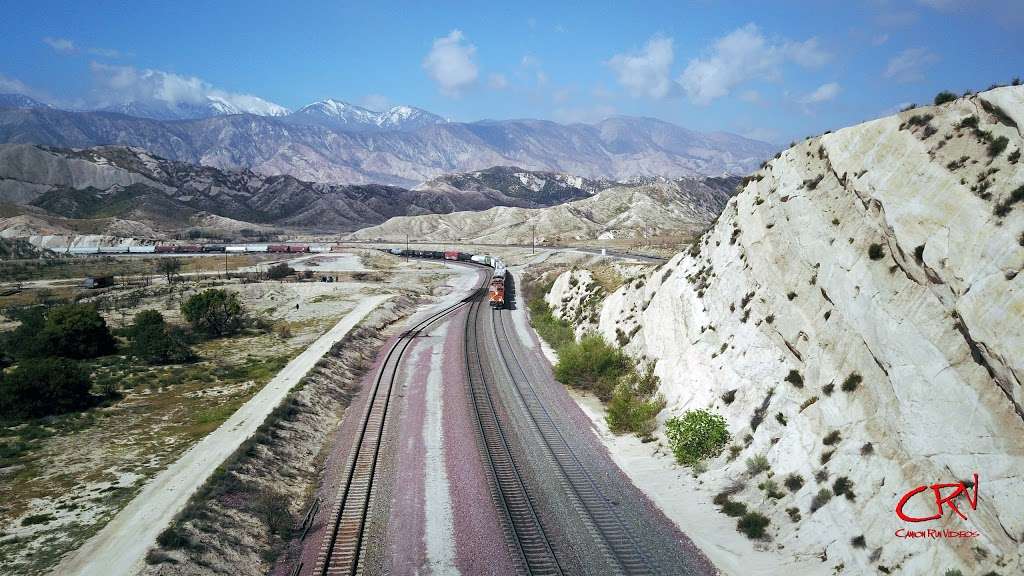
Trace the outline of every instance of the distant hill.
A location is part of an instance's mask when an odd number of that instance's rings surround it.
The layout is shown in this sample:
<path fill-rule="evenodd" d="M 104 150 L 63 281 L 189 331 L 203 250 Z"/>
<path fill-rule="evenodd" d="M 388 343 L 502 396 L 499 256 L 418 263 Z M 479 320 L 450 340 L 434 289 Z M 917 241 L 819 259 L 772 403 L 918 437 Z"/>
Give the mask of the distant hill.
<path fill-rule="evenodd" d="M 210 117 L 180 120 L 173 119 L 196 111 L 147 110 L 137 103 L 110 111 L 76 112 L 41 106 L 5 105 L 0 101 L 0 143 L 40 144 L 64 149 L 112 145 L 138 147 L 164 158 L 229 170 L 248 169 L 263 175 L 289 175 L 301 180 L 334 183 L 414 186 L 447 173 L 473 171 L 499 165 L 516 165 L 528 170 L 570 173 L 588 178 L 618 180 L 655 175 L 669 177 L 749 173 L 775 152 L 775 146 L 730 134 L 694 132 L 663 121 L 646 118 L 614 117 L 595 124 L 563 124 L 538 120 L 487 121 L 468 123 L 448 122 L 430 112 L 399 106 L 381 114 L 337 101 L 325 101 L 286 115 L 274 108 L 265 115 L 224 113 L 223 103 L 210 102 L 201 106 Z"/>

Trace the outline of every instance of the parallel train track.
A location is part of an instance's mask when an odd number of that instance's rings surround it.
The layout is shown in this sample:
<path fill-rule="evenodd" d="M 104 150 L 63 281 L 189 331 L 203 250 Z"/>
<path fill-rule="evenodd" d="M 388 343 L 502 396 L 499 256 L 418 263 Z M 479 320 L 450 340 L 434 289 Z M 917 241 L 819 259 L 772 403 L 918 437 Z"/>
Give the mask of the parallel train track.
<path fill-rule="evenodd" d="M 492 324 L 501 358 L 512 380 L 516 394 L 522 401 L 531 420 L 568 485 L 570 496 L 583 514 L 591 523 L 623 574 L 651 574 L 652 570 L 648 560 L 641 547 L 625 525 L 609 499 L 604 495 L 591 473 L 580 461 L 555 423 L 548 409 L 541 400 L 516 355 L 504 320 L 505 315 L 499 310 L 493 312 Z"/>
<path fill-rule="evenodd" d="M 480 348 L 478 328 L 483 301 L 479 295 L 471 303 L 465 326 L 465 357 L 467 365 L 468 382 L 476 419 L 482 459 L 485 465 L 492 496 L 512 546 L 512 558 L 518 573 L 539 575 L 562 574 L 562 569 L 549 541 L 547 534 L 535 510 L 536 504 L 529 494 L 512 454 L 506 435 L 498 418 L 494 400 L 488 384 L 494 378 L 487 378 Z"/>
<path fill-rule="evenodd" d="M 353 450 L 348 460 L 339 497 L 333 502 L 329 517 L 331 524 L 322 542 L 312 574 L 319 576 L 350 575 L 360 573 L 364 531 L 370 504 L 371 493 L 395 382 L 403 355 L 413 339 L 438 320 L 466 304 L 465 299 L 428 317 L 401 335 L 391 347 L 376 377 L 367 402 Z"/>

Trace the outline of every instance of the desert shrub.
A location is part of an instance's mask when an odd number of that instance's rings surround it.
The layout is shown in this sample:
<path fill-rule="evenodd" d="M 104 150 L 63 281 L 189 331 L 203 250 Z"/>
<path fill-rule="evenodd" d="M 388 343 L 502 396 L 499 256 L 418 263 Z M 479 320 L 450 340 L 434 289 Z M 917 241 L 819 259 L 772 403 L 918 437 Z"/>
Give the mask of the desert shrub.
<path fill-rule="evenodd" d="M 770 469 L 770 465 L 766 456 L 762 454 L 758 454 L 748 459 L 745 462 L 748 473 L 754 476 Z"/>
<path fill-rule="evenodd" d="M 827 446 L 833 445 L 837 443 L 841 440 L 841 434 L 839 430 L 833 430 L 823 438 L 823 444 Z"/>
<path fill-rule="evenodd" d="M 884 256 L 884 251 L 882 245 L 877 243 L 872 243 L 869 247 L 868 253 L 870 260 L 881 260 Z"/>
<path fill-rule="evenodd" d="M 540 294 L 529 299 L 527 306 L 530 313 L 530 320 L 538 334 L 554 349 L 558 350 L 566 344 L 574 340 L 573 326 L 570 322 L 555 317 L 550 307 L 543 299 L 543 291 Z"/>
<path fill-rule="evenodd" d="M 851 539 L 851 545 L 855 548 L 861 549 L 866 548 L 866 540 L 864 535 L 860 535 Z"/>
<path fill-rule="evenodd" d="M 784 380 L 792 384 L 798 388 L 803 388 L 804 382 L 800 372 L 792 368 L 784 379 Z"/>
<path fill-rule="evenodd" d="M 568 342 L 559 349 L 559 360 L 554 370 L 556 378 L 561 382 L 572 387 L 592 392 L 603 401 L 609 401 L 619 380 L 633 368 L 632 360 L 619 349 L 610 345 L 598 334 L 587 334 L 578 342 Z"/>
<path fill-rule="evenodd" d="M 686 411 L 681 417 L 673 417 L 666 422 L 666 433 L 668 437 L 670 446 L 677 461 L 682 464 L 692 465 L 708 458 L 718 456 L 724 448 L 730 437 L 725 419 L 721 416 L 708 410 L 699 409 Z"/>
<path fill-rule="evenodd" d="M 862 446 L 860 451 L 861 455 L 869 455 L 873 453 L 874 449 L 873 444 L 869 442 L 870 443 L 866 443 Z"/>
<path fill-rule="evenodd" d="M 293 517 L 287 506 L 287 500 L 285 496 L 272 490 L 267 490 L 257 497 L 255 504 L 257 514 L 264 524 L 271 535 L 279 536 L 283 539 L 289 538 L 295 522 Z"/>
<path fill-rule="evenodd" d="M 827 450 L 822 453 L 820 457 L 820 464 L 824 464 L 828 463 L 835 452 L 835 450 Z"/>
<path fill-rule="evenodd" d="M 827 396 L 829 396 L 833 393 L 834 389 L 834 383 L 830 383 L 825 385 L 824 385 L 822 389 L 824 394 Z"/>
<path fill-rule="evenodd" d="M 957 97 L 954 93 L 947 91 L 942 91 L 935 95 L 934 102 L 935 105 L 940 105 L 946 103 L 955 101 Z"/>
<path fill-rule="evenodd" d="M 721 512 L 732 517 L 738 517 L 744 515 L 747 511 L 747 507 L 745 504 L 731 500 L 726 500 L 720 507 Z"/>
<path fill-rule="evenodd" d="M 786 426 L 788 424 L 788 420 L 785 415 L 781 412 L 776 413 L 776 419 L 782 426 Z"/>
<path fill-rule="evenodd" d="M 818 401 L 818 396 L 812 396 L 801 403 L 800 408 L 801 412 Z"/>
<path fill-rule="evenodd" d="M 735 399 L 736 393 L 735 389 L 727 391 L 720 396 L 721 400 L 727 405 L 730 405 Z"/>
<path fill-rule="evenodd" d="M 924 114 L 922 115 L 912 115 L 907 119 L 906 124 L 910 126 L 925 126 L 933 119 L 933 115 L 929 114 Z"/>
<path fill-rule="evenodd" d="M 742 447 L 735 445 L 729 447 L 729 454 L 726 460 L 731 461 L 735 460 L 742 451 Z"/>
<path fill-rule="evenodd" d="M 813 513 L 822 507 L 830 501 L 833 495 L 831 491 L 826 488 L 821 488 L 811 501 L 810 511 Z"/>
<path fill-rule="evenodd" d="M 794 473 L 790 473 L 784 481 L 784 484 L 789 491 L 794 493 L 800 490 L 804 484 L 804 479 L 801 475 Z"/>
<path fill-rule="evenodd" d="M 844 381 L 841 386 L 841 390 L 848 393 L 855 391 L 863 380 L 862 376 L 858 373 L 854 372 L 849 375 Z"/>
<path fill-rule="evenodd" d="M 797 294 L 796 293 L 791 291 L 792 292 L 787 293 L 787 299 L 791 301 L 794 300 L 797 296 Z"/>
<path fill-rule="evenodd" d="M 177 258 L 166 257 L 157 259 L 156 270 L 158 274 L 164 275 L 168 284 L 172 283 L 175 277 L 182 268 L 182 262 Z"/>
<path fill-rule="evenodd" d="M 997 203 L 994 209 L 994 213 L 998 216 L 1002 217 L 1006 215 L 1011 211 L 1014 204 L 1024 201 L 1024 185 L 1021 185 L 1010 193 L 1010 195 L 1005 199 Z"/>
<path fill-rule="evenodd" d="M 765 516 L 756 512 L 748 512 L 739 519 L 737 523 L 737 530 L 751 539 L 761 539 L 765 537 L 766 529 L 769 525 L 771 521 Z"/>
<path fill-rule="evenodd" d="M 86 408 L 92 404 L 90 392 L 91 385 L 88 373 L 76 361 L 60 358 L 30 358 L 22 360 L 0 379 L 0 415 L 13 419 L 32 418 L 65 413 Z"/>
<path fill-rule="evenodd" d="M 653 365 L 648 365 L 642 370 L 632 370 L 624 376 L 616 387 L 608 404 L 606 420 L 612 432 L 617 434 L 632 432 L 643 438 L 649 437 L 656 428 L 656 417 L 666 405 L 664 397 L 658 393 L 659 379 L 653 372 Z"/>
<path fill-rule="evenodd" d="M 836 479 L 833 485 L 832 492 L 837 496 L 845 496 L 848 501 L 855 501 L 855 495 L 853 491 L 853 482 L 847 477 L 843 476 Z"/>
<path fill-rule="evenodd" d="M 801 514 L 798 508 L 794 507 L 786 508 L 786 512 L 789 516 L 791 521 L 795 523 L 799 522 L 801 519 Z"/>
<path fill-rule="evenodd" d="M 956 125 L 956 129 L 977 129 L 979 125 L 979 119 L 974 115 L 970 115 L 960 120 Z"/>
<path fill-rule="evenodd" d="M 986 149 L 988 156 L 992 158 L 995 158 L 1005 150 L 1009 143 L 1008 137 L 1003 136 L 999 136 L 990 141 Z"/>
<path fill-rule="evenodd" d="M 182 314 L 195 330 L 210 337 L 218 337 L 232 334 L 238 331 L 244 323 L 244 309 L 237 294 L 223 289 L 208 289 L 189 298 L 181 305 Z"/>
<path fill-rule="evenodd" d="M 129 332 L 130 350 L 132 355 L 137 357 L 150 364 L 164 364 L 185 362 L 194 359 L 194 355 L 180 332 L 168 329 L 161 312 L 150 309 L 142 311 L 135 315 L 134 323 Z"/>
<path fill-rule="evenodd" d="M 169 550 L 194 548 L 196 544 L 188 534 L 184 530 L 180 522 L 174 522 L 157 536 L 157 543 L 162 547 Z"/>
<path fill-rule="evenodd" d="M 768 479 L 757 486 L 764 491 L 767 497 L 775 499 L 780 499 L 786 495 L 779 490 L 778 484 L 773 479 Z"/>
<path fill-rule="evenodd" d="M 1007 159 L 1011 163 L 1017 163 L 1019 160 L 1021 155 L 1021 151 L 1019 148 L 1008 154 Z"/>
<path fill-rule="evenodd" d="M 294 269 L 284 263 L 280 263 L 270 267 L 267 271 L 267 276 L 269 279 L 276 280 L 282 279 L 295 273 Z"/>

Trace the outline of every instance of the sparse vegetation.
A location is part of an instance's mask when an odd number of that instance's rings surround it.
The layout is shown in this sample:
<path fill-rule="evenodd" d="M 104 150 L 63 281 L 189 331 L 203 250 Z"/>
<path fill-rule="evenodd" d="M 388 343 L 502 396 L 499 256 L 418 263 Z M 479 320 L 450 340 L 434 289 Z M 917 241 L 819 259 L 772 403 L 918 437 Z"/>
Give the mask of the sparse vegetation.
<path fill-rule="evenodd" d="M 643 438 L 650 437 L 657 427 L 656 418 L 666 404 L 665 398 L 658 392 L 660 380 L 654 373 L 654 364 L 650 364 L 641 369 L 637 368 L 629 371 L 618 383 L 608 404 L 606 420 L 611 431 L 618 434 L 632 432 Z"/>
<path fill-rule="evenodd" d="M 685 465 L 693 465 L 706 459 L 718 456 L 728 442 L 730 437 L 725 420 L 722 416 L 705 409 L 688 410 L 680 417 L 670 418 L 666 423 L 666 433 L 668 437 L 670 446 L 677 461 Z"/>
<path fill-rule="evenodd" d="M 855 548 L 860 549 L 866 548 L 866 540 L 864 535 L 859 535 L 851 539 L 851 546 Z"/>
<path fill-rule="evenodd" d="M 573 327 L 568 321 L 555 317 L 551 308 L 545 301 L 543 296 L 550 288 L 550 284 L 545 287 L 537 287 L 530 289 L 530 295 L 528 302 L 531 323 L 537 332 L 553 349 L 557 350 L 566 344 L 574 340 Z"/>
<path fill-rule="evenodd" d="M 986 151 L 990 158 L 994 158 L 1000 155 L 1005 150 L 1009 143 L 1008 137 L 1000 136 L 991 140 L 988 144 Z"/>
<path fill-rule="evenodd" d="M 798 491 L 803 487 L 804 483 L 804 479 L 800 474 L 792 473 L 788 475 L 784 481 L 784 484 L 789 491 L 794 493 Z"/>
<path fill-rule="evenodd" d="M 598 334 L 586 334 L 577 342 L 573 341 L 566 343 L 558 349 L 559 360 L 554 370 L 556 378 L 561 382 L 569 386 L 594 393 L 597 397 L 606 402 L 611 399 L 616 386 L 621 378 L 627 374 L 633 367 L 631 359 L 619 349 L 610 345 Z"/>
<path fill-rule="evenodd" d="M 853 372 L 845 379 L 841 386 L 841 390 L 848 393 L 854 392 L 859 386 L 863 380 L 862 376 L 859 373 Z"/>
<path fill-rule="evenodd" d="M 1014 204 L 1024 201 L 1024 185 L 1021 185 L 1010 193 L 1008 197 L 997 203 L 994 209 L 995 215 L 1002 217 L 1006 216 L 1012 209 Z"/>
<path fill-rule="evenodd" d="M 762 454 L 759 454 L 747 459 L 745 463 L 747 471 L 751 476 L 755 476 L 763 472 L 770 470 L 770 465 L 766 456 Z"/>
<path fill-rule="evenodd" d="M 794 507 L 788 507 L 786 511 L 790 519 L 794 523 L 799 523 L 802 517 L 800 512 L 798 508 Z"/>
<path fill-rule="evenodd" d="M 803 388 L 804 384 L 803 378 L 799 372 L 795 369 L 791 369 L 788 373 L 784 380 L 790 383 L 797 388 Z"/>
<path fill-rule="evenodd" d="M 727 391 L 722 394 L 720 398 L 726 405 L 730 405 L 735 399 L 736 393 L 736 389 Z"/>
<path fill-rule="evenodd" d="M 823 444 L 827 446 L 831 446 L 837 444 L 841 439 L 841 434 L 839 430 L 833 430 L 823 438 Z"/>
<path fill-rule="evenodd" d="M 279 280 L 294 274 L 296 271 L 285 263 L 280 263 L 270 267 L 267 271 L 267 278 L 273 280 Z"/>
<path fill-rule="evenodd" d="M 868 253 L 870 260 L 881 260 L 884 256 L 884 251 L 882 245 L 877 243 L 872 243 L 869 247 Z"/>
<path fill-rule="evenodd" d="M 829 396 L 833 393 L 834 389 L 834 383 L 830 383 L 825 385 L 824 385 L 822 389 L 824 394 L 827 396 Z"/>
<path fill-rule="evenodd" d="M 828 503 L 833 497 L 832 491 L 826 488 L 822 488 L 813 498 L 810 507 L 811 514 L 815 512 Z"/>
<path fill-rule="evenodd" d="M 853 491 L 853 482 L 844 476 L 836 479 L 833 485 L 832 492 L 837 496 L 845 496 L 848 501 L 855 501 L 855 495 Z"/>
<path fill-rule="evenodd" d="M 947 91 L 942 91 L 935 95 L 934 102 L 935 105 L 940 105 L 946 103 L 955 101 L 957 97 L 954 93 Z"/>
<path fill-rule="evenodd" d="M 158 258 L 155 267 L 158 274 L 164 275 L 168 284 L 172 283 L 175 277 L 180 271 L 182 267 L 181 261 L 177 258 L 169 257 Z"/>
<path fill-rule="evenodd" d="M 874 448 L 872 443 L 868 442 L 868 443 L 863 444 L 860 450 L 860 455 L 870 455 L 874 453 Z"/>
<path fill-rule="evenodd" d="M 737 523 L 737 530 L 751 539 L 761 539 L 765 537 L 766 529 L 770 525 L 770 520 L 765 516 L 756 512 L 748 512 L 741 517 Z"/>

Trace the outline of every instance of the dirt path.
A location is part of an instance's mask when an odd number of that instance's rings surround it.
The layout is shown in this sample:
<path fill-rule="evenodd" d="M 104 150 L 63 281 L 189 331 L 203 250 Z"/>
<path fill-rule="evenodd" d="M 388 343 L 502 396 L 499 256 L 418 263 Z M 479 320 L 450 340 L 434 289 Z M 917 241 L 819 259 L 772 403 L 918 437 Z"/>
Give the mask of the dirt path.
<path fill-rule="evenodd" d="M 74 553 L 63 560 L 53 573 L 102 576 L 135 574 L 141 567 L 146 553 L 158 536 L 185 505 L 189 498 L 242 442 L 249 437 L 288 393 L 328 350 L 371 311 L 391 296 L 379 295 L 365 298 L 346 316 L 287 365 L 255 396 L 246 403 L 218 428 L 190 449 L 179 459 L 151 480 L 133 500 L 99 532 Z"/>

